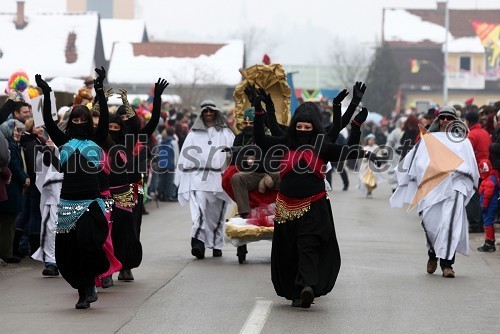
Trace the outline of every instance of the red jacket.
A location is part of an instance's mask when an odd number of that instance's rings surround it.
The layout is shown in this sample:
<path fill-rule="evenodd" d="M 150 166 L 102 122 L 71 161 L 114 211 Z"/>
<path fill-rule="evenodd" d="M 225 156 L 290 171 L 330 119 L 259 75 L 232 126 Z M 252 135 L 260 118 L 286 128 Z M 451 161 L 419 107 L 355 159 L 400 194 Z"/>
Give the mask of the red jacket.
<path fill-rule="evenodd" d="M 489 159 L 489 147 L 492 142 L 491 138 L 488 132 L 482 128 L 480 124 L 477 123 L 469 127 L 470 131 L 468 137 L 471 142 L 474 152 L 477 163 L 484 159 Z"/>
<path fill-rule="evenodd" d="M 488 208 L 490 204 L 493 197 L 498 197 L 495 194 L 496 187 L 497 187 L 500 180 L 500 175 L 498 170 L 492 168 L 490 161 L 486 160 L 481 160 L 479 164 L 479 168 L 482 180 L 479 187 L 478 193 L 480 197 L 481 201 L 481 207 L 484 209 Z M 493 199 L 497 201 L 497 198 Z"/>

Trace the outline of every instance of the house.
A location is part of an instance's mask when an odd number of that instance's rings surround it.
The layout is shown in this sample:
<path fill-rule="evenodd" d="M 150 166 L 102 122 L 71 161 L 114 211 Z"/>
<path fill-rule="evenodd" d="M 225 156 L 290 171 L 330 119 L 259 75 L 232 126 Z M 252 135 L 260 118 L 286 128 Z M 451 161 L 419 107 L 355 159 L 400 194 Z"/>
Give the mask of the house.
<path fill-rule="evenodd" d="M 146 26 L 144 20 L 124 19 L 110 19 L 102 18 L 100 21 L 105 58 L 108 63 L 110 61 L 113 48 L 115 42 L 145 43 L 149 41 Z"/>
<path fill-rule="evenodd" d="M 31 83 L 35 82 L 35 74 L 39 73 L 49 80 L 56 77 L 63 77 L 80 78 L 94 74 L 95 64 L 105 64 L 104 52 L 98 13 L 93 12 L 74 14 L 55 13 L 24 15 L 24 2 L 19 0 L 16 13 L 0 13 L 0 30 L 3 36 L 8 36 L 0 45 L 0 80 L 8 80 L 11 74 L 20 69 L 27 73 Z"/>
<path fill-rule="evenodd" d="M 500 9 L 483 10 L 463 9 L 449 9 L 449 30 L 447 34 L 445 27 L 446 2 L 438 2 L 436 9 L 405 9 L 385 8 L 383 14 L 382 41 L 391 49 L 394 60 L 398 67 L 400 75 L 400 86 L 403 104 L 407 108 L 414 103 L 419 111 L 426 111 L 431 104 L 443 105 L 444 89 L 444 71 L 446 43 L 448 55 L 446 60 L 447 69 L 448 105 L 462 104 L 473 96 L 475 105 L 489 104 L 500 99 L 500 55 L 492 62 L 492 55 L 488 53 L 476 31 L 479 24 L 487 24 L 486 28 L 500 29 Z M 500 49 L 500 38 L 498 34 L 493 42 Z"/>
<path fill-rule="evenodd" d="M 240 40 L 231 40 L 224 43 L 155 42 L 140 43 L 118 42 L 114 44 L 109 67 L 108 80 L 110 85 L 124 88 L 133 93 L 149 93 L 159 77 L 167 79 L 172 85 L 168 89 L 170 93 L 180 95 L 185 104 L 197 105 L 204 99 L 209 98 L 220 104 L 224 101 L 231 100 L 234 88 L 242 79 L 239 70 L 244 65 L 244 43 Z"/>

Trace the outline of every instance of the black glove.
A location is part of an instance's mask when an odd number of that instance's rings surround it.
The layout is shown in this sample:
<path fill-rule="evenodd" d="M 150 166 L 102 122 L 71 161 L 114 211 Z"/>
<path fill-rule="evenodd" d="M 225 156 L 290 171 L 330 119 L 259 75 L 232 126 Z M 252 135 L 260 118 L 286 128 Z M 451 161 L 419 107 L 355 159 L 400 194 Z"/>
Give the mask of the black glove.
<path fill-rule="evenodd" d="M 37 84 L 38 87 L 42 89 L 43 94 L 49 94 L 52 90 L 50 86 L 43 80 L 40 74 L 36 74 L 35 76 L 35 80 Z"/>
<path fill-rule="evenodd" d="M 356 82 L 356 83 L 353 87 L 353 100 L 358 102 L 358 104 L 361 100 L 363 96 L 366 89 L 366 85 L 361 82 Z"/>
<path fill-rule="evenodd" d="M 161 97 L 162 94 L 169 84 L 165 79 L 163 79 L 159 78 L 157 82 L 155 84 L 154 93 L 154 97 Z"/>
<path fill-rule="evenodd" d="M 341 104 L 341 103 L 349 93 L 347 90 L 348 89 L 344 89 L 333 99 L 333 103 L 334 105 L 338 105 Z"/>
<path fill-rule="evenodd" d="M 356 124 L 356 125 L 361 126 L 362 123 L 366 121 L 368 115 L 368 111 L 366 107 L 363 107 L 361 111 L 355 116 L 353 120 Z"/>
<path fill-rule="evenodd" d="M 274 105 L 273 101 L 271 97 L 271 94 L 266 93 L 266 92 L 263 88 L 259 88 L 257 91 L 257 95 L 262 97 L 262 101 L 264 102 L 266 106 Z"/>
<path fill-rule="evenodd" d="M 255 87 L 255 85 L 248 83 L 245 88 L 244 91 L 251 105 L 254 107 L 254 103 L 257 96 L 257 91 Z"/>
<path fill-rule="evenodd" d="M 95 90 L 99 90 L 103 89 L 103 84 L 104 80 L 106 77 L 106 71 L 102 65 L 101 68 L 96 68 L 95 70 L 98 75 L 99 76 L 95 79 L 94 80 L 94 86 Z"/>

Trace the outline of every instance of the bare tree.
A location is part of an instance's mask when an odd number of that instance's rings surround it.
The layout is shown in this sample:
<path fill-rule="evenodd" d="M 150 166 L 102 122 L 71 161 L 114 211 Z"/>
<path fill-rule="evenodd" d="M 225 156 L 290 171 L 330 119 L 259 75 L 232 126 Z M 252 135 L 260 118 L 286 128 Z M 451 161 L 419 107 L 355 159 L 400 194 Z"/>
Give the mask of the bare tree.
<path fill-rule="evenodd" d="M 342 88 L 346 87 L 350 87 L 357 81 L 365 81 L 367 76 L 368 71 L 373 53 L 371 49 L 359 43 L 343 40 L 339 37 L 335 37 L 332 42 L 330 47 L 330 51 L 328 55 L 328 61 L 332 66 L 333 78 L 334 84 L 340 84 Z"/>

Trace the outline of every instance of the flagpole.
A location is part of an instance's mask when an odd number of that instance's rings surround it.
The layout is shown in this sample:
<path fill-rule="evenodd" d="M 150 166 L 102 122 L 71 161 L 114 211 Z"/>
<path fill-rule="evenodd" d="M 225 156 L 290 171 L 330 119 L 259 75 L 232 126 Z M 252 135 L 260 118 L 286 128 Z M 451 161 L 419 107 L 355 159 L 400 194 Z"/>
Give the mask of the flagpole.
<path fill-rule="evenodd" d="M 445 33 L 444 52 L 444 56 L 443 77 L 443 106 L 446 106 L 448 103 L 448 81 L 447 70 L 448 50 L 448 46 L 449 24 L 449 17 L 448 0 L 446 0 L 445 3 Z"/>

